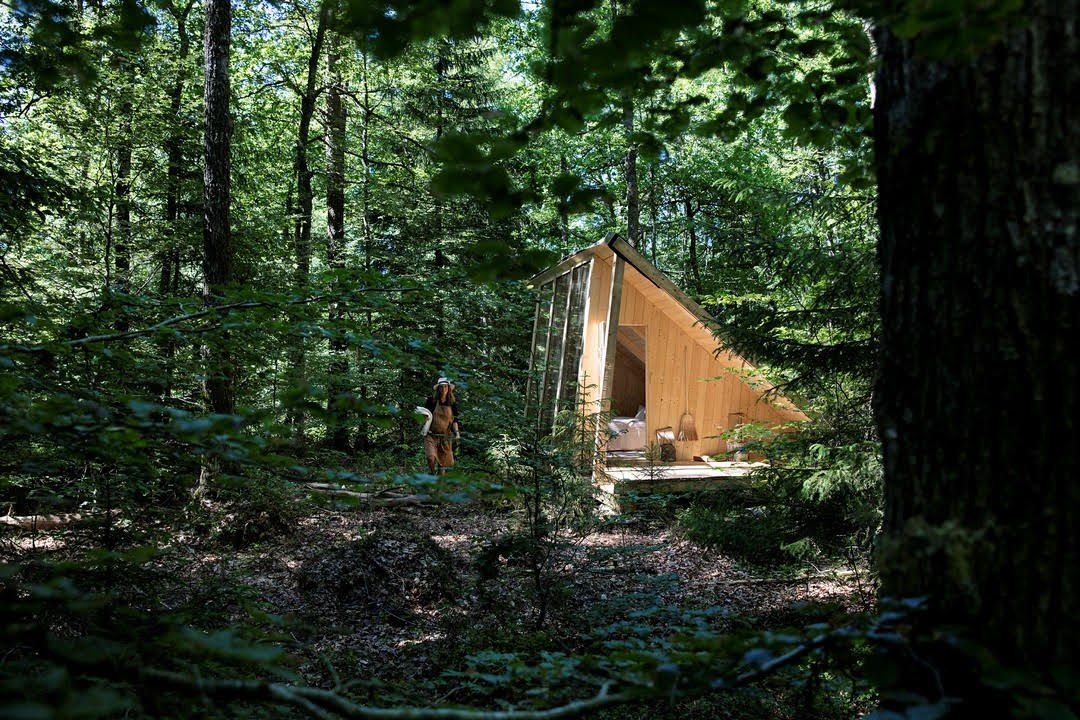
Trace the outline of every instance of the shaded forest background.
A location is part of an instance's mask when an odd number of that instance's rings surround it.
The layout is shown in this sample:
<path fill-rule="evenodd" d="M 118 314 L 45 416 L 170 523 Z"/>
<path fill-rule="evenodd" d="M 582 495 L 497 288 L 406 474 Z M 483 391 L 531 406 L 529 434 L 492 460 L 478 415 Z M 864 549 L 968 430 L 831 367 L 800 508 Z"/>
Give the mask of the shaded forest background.
<path fill-rule="evenodd" d="M 906 434 L 964 501 L 1006 481 L 989 459 L 969 485 L 942 447 L 972 465 L 976 441 L 943 420 L 957 405 L 915 404 L 904 368 L 939 368 L 948 388 L 950 362 L 933 365 L 933 343 L 911 343 L 902 311 L 889 315 L 891 278 L 900 278 L 889 247 L 936 253 L 932 207 L 897 208 L 932 172 L 904 174 L 896 157 L 935 158 L 887 134 L 899 126 L 916 141 L 923 117 L 882 124 L 917 83 L 889 82 L 889 67 L 974 67 L 1009 43 L 1019 4 L 972 10 L 963 3 L 914 4 L 567 2 L 362 3 L 31 0 L 3 10 L 0 88 L 0 429 L 2 498 L 14 528 L 5 549 L 5 626 L 13 647 L 3 662 L 4 701 L 24 717 L 257 713 L 376 717 L 369 705 L 552 707 L 569 717 L 612 704 L 648 707 L 731 689 L 736 699 L 692 708 L 703 714 L 850 717 L 869 710 L 936 718 L 976 695 L 976 706 L 1032 716 L 1075 712 L 1072 620 L 1075 526 L 1056 516 L 1058 592 L 1030 635 L 990 652 L 996 641 L 949 633 L 967 587 L 991 587 L 997 562 L 964 564 L 986 538 L 981 523 L 928 491 L 925 511 L 888 514 L 900 545 L 880 543 L 885 475 L 918 476 L 878 441 L 878 427 L 926 422 Z M 693 498 L 602 522 L 571 465 L 577 448 L 539 438 L 523 414 L 534 297 L 526 281 L 537 269 L 616 230 L 710 310 L 723 327 L 722 340 L 753 360 L 814 418 L 797 434 L 763 446 L 773 462 L 746 495 Z M 245 573 L 220 575 L 214 603 L 159 580 L 186 567 L 182 553 L 225 555 L 312 541 L 304 523 L 355 506 L 406 496 L 433 500 L 509 519 L 474 552 L 480 586 L 512 570 L 525 614 L 465 643 L 471 664 L 407 688 L 382 686 L 347 654 L 323 659 L 287 633 L 291 623 L 244 595 Z M 754 621 L 705 607 L 673 608 L 657 593 L 628 608 L 625 623 L 591 634 L 565 590 L 572 548 L 603 523 L 665 527 L 777 579 L 832 568 L 865 579 L 875 547 L 899 562 L 877 605 L 874 576 L 860 600 Z M 441 374 L 457 382 L 465 430 L 458 469 L 443 479 L 424 474 L 414 408 Z M 1060 335 L 1075 326 L 1075 294 L 1059 283 L 1045 296 Z M 1066 508 L 1077 495 L 1067 452 L 1041 470 Z M 945 343 L 962 344 L 964 327 L 989 348 L 1001 339 L 944 310 Z M 1044 411 L 1049 438 L 1067 438 L 1074 395 Z M 1061 194 L 1046 202 L 1068 209 L 1076 166 L 1048 157 Z M 1014 269 L 970 251 L 954 267 L 1008 278 Z M 1041 357 L 1067 388 L 1076 371 L 1052 342 Z M 325 572 L 336 578 L 374 557 L 362 542 Z M 391 554 L 431 551 L 417 533 L 390 539 Z M 993 170 L 941 152 L 942 166 L 980 178 Z M 739 689 L 775 678 L 772 701 Z M 953 274 L 912 285 L 958 292 Z M 977 207 L 994 208 L 1008 192 L 979 190 Z M 945 681 L 917 665 L 965 666 Z M 922 612 L 934 638 L 925 660 L 919 642 Z M 900 298 L 932 313 L 944 306 L 913 293 Z M 310 496 L 311 483 L 334 484 L 348 493 Z M 928 138 L 963 136 L 943 119 Z M 893 241 L 908 224 L 928 243 Z M 998 248 L 1006 221 L 979 237 Z M 955 381 L 966 392 L 981 387 L 978 372 Z M 946 602 L 937 606 L 929 577 L 940 577 Z M 1007 156 L 1006 130 L 985 142 Z M 196 691 L 207 700 L 194 709 L 177 700 Z M 1056 242 L 1075 251 L 1075 239 L 1062 229 Z M 979 288 L 955 306 L 979 307 Z M 47 540 L 38 533 L 53 521 L 64 526 Z M 365 592 L 388 579 L 370 570 Z M 1048 618 L 1068 626 L 1053 640 Z"/>

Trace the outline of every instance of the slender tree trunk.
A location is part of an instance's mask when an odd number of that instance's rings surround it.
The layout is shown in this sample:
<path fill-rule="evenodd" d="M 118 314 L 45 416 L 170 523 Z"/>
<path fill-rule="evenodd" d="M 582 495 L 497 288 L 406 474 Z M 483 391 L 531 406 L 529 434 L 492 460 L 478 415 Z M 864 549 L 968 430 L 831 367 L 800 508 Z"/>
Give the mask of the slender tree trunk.
<path fill-rule="evenodd" d="M 370 274 L 373 266 L 373 255 L 374 249 L 372 219 L 370 134 L 374 117 L 374 109 L 371 92 L 369 59 L 366 47 L 361 47 L 360 55 L 362 78 L 361 110 L 363 114 L 360 139 L 361 168 L 363 175 L 361 186 L 361 220 L 363 251 L 363 265 L 366 276 Z M 370 448 L 369 425 L 361 418 L 356 437 L 356 446 L 361 452 Z M 373 318 L 370 308 L 365 308 L 366 334 L 370 337 L 373 332 Z M 360 349 L 358 346 L 357 367 L 360 378 L 366 376 L 367 363 L 361 360 Z M 369 387 L 367 383 L 363 383 L 360 388 L 361 401 L 366 405 L 369 398 Z"/>
<path fill-rule="evenodd" d="M 623 124 L 628 144 L 624 162 L 624 171 L 626 187 L 627 239 L 635 248 L 640 248 L 642 242 L 640 224 L 640 209 L 637 170 L 637 149 L 633 139 L 634 125 L 634 110 L 633 101 L 628 96 L 624 99 Z"/>
<path fill-rule="evenodd" d="M 305 85 L 301 98 L 299 125 L 294 151 L 294 173 L 296 177 L 298 206 L 294 226 L 294 240 L 297 268 L 296 277 L 298 283 L 305 287 L 309 279 L 311 254 L 311 230 L 313 195 L 311 182 L 313 175 L 308 162 L 308 148 L 310 140 L 310 127 L 316 106 L 318 70 L 325 38 L 329 7 L 328 3 L 321 7 L 308 61 Z"/>
<path fill-rule="evenodd" d="M 449 66 L 447 46 L 440 45 L 435 61 L 436 79 L 437 77 L 435 144 L 438 145 L 444 133 L 446 120 L 444 107 L 445 99 L 445 88 Z M 443 208 L 441 196 L 436 195 L 434 199 L 434 258 L 435 272 L 439 274 L 448 263 L 443 247 Z M 435 305 L 434 312 L 435 321 L 434 336 L 437 342 L 441 344 L 444 339 L 446 321 L 444 304 L 441 291 L 431 294 Z"/>
<path fill-rule="evenodd" d="M 321 6 L 308 60 L 305 84 L 301 97 L 299 124 L 294 150 L 293 173 L 297 188 L 297 206 L 293 213 L 293 241 L 295 258 L 294 285 L 298 293 L 308 293 L 310 281 L 312 209 L 313 205 L 312 175 L 308 160 L 311 122 L 316 108 L 317 92 L 316 86 L 329 13 L 330 4 L 326 3 Z M 289 361 L 289 385 L 295 389 L 306 382 L 306 337 L 296 332 L 290 352 Z M 305 441 L 306 418 L 302 408 L 294 407 L 289 410 L 288 420 L 292 425 L 296 442 L 302 445 Z M 301 318 L 308 310 L 305 306 L 297 311 Z"/>
<path fill-rule="evenodd" d="M 683 199 L 683 206 L 687 231 L 688 244 L 687 249 L 687 261 L 690 279 L 695 290 L 700 292 L 702 286 L 698 255 L 698 241 L 695 220 L 696 212 L 691 201 L 688 197 Z"/>
<path fill-rule="evenodd" d="M 180 198 L 184 160 L 181 112 L 188 59 L 190 55 L 190 37 L 187 30 L 187 18 L 196 0 L 190 0 L 181 8 L 170 2 L 166 5 L 176 24 L 178 40 L 176 73 L 169 91 L 169 106 L 166 120 L 169 130 L 165 145 L 167 167 L 165 209 L 166 241 L 159 254 L 160 271 L 158 283 L 158 296 L 163 299 L 175 295 L 177 278 L 180 270 L 180 229 L 179 225 L 180 209 Z M 165 367 L 160 392 L 162 398 L 166 399 L 172 396 L 172 367 L 177 344 L 171 339 L 165 339 L 160 345 Z"/>
<path fill-rule="evenodd" d="M 571 241 L 568 209 L 564 206 L 560 206 L 559 210 L 560 230 L 564 250 L 570 249 L 570 239 Z M 568 163 L 565 153 L 560 153 L 560 173 L 564 176 L 569 173 Z"/>
<path fill-rule="evenodd" d="M 229 68 L 231 37 L 231 0 L 206 0 L 206 14 L 204 40 L 204 61 L 205 69 L 204 92 L 204 295 L 208 304 L 219 301 L 221 292 L 233 279 L 233 251 L 230 232 L 231 168 L 230 154 L 232 127 L 230 115 L 230 85 Z M 205 388 L 210 407 L 215 413 L 232 413 L 235 408 L 234 385 L 235 370 L 229 351 L 222 341 L 210 343 L 207 349 L 207 377 Z"/>
<path fill-rule="evenodd" d="M 115 288 L 122 293 L 130 292 L 131 248 L 131 202 L 130 198 L 132 161 L 132 118 L 133 108 L 131 100 L 127 95 L 128 88 L 124 88 L 125 97 L 120 106 L 120 117 L 119 142 L 117 150 L 117 169 L 114 189 L 117 229 L 114 246 Z M 122 318 L 119 324 L 125 329 L 127 323 Z"/>
<path fill-rule="evenodd" d="M 656 175 L 656 161 L 649 164 L 650 189 L 649 189 L 650 231 L 650 249 L 651 261 L 655 265 L 657 261 L 658 206 L 657 195 L 659 190 Z"/>
<path fill-rule="evenodd" d="M 886 514 L 880 562 L 883 594 L 896 597 L 928 596 L 926 623 L 936 629 L 953 628 L 1011 669 L 1027 669 L 1053 688 L 1080 662 L 1080 416 L 1080 369 L 1073 343 L 1080 334 L 1080 77 L 1077 0 L 1027 2 L 1024 22 L 1011 22 L 1003 40 L 975 55 L 932 61 L 915 44 L 882 27 L 874 34 L 882 61 L 877 78 L 875 134 L 879 188 L 882 336 L 882 365 L 875 400 L 885 459 Z M 983 686 L 972 658 L 928 643 L 919 654 L 920 666 L 897 657 L 907 688 L 935 697 L 942 689 L 964 701 L 956 717 L 1002 717 L 1016 710 L 1009 695 Z M 937 665 L 938 679 L 929 674 L 925 661 Z"/>
<path fill-rule="evenodd" d="M 628 91 L 624 91 L 621 98 L 622 106 L 622 123 L 627 144 L 627 148 L 624 159 L 625 202 L 627 221 L 627 240 L 634 248 L 639 248 L 641 243 L 640 216 L 640 211 L 637 170 L 637 149 L 633 139 L 634 127 L 634 105 L 632 93 Z M 614 24 L 618 15 L 618 0 L 611 0 L 610 6 L 612 24 Z"/>
<path fill-rule="evenodd" d="M 186 66 L 190 51 L 190 37 L 187 30 L 187 19 L 195 0 L 190 0 L 181 8 L 170 2 L 166 6 L 176 24 L 178 38 L 176 74 L 169 90 L 169 105 L 167 121 L 169 132 L 165 145 L 167 168 L 165 210 L 167 241 L 159 256 L 161 267 L 159 282 L 159 295 L 164 297 L 169 294 L 174 266 L 178 264 L 180 256 L 178 247 L 180 198 L 184 157 L 181 113 L 186 73 Z"/>
<path fill-rule="evenodd" d="M 326 115 L 327 221 L 327 264 L 334 276 L 331 287 L 331 294 L 340 293 L 343 287 L 340 275 L 344 269 L 345 223 L 345 180 L 346 108 L 343 102 L 344 84 L 338 63 L 340 58 L 340 39 L 336 34 L 331 41 L 327 63 L 330 82 L 327 94 Z M 329 372 L 327 406 L 327 435 L 332 448 L 342 451 L 348 450 L 347 408 L 349 404 L 347 379 L 348 375 L 347 342 L 340 336 L 343 331 L 344 303 L 340 298 L 335 298 L 328 304 L 328 319 L 332 334 L 329 340 Z"/>

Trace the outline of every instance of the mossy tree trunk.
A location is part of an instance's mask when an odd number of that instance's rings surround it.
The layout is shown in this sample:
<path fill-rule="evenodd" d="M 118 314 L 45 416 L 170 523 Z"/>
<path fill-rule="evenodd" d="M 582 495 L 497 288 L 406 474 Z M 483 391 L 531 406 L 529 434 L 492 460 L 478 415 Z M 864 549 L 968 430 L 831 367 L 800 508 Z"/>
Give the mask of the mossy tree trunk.
<path fill-rule="evenodd" d="M 1006 664 L 1048 679 L 1055 668 L 1075 665 L 1080 655 L 1080 453 L 1077 398 L 1080 368 L 1072 345 L 1080 329 L 1080 111 L 1080 48 L 1076 33 L 1078 2 L 1029 2 L 1022 21 L 1010 22 L 999 41 L 981 51 L 934 60 L 920 53 L 921 46 L 882 27 L 874 33 L 882 62 L 877 78 L 875 127 L 879 194 L 882 336 L 882 364 L 875 408 L 884 448 L 886 491 L 885 535 L 880 556 L 883 594 L 895 597 L 928 596 L 927 624 L 935 628 L 954 627 Z M 908 668 L 908 688 L 957 695 L 965 700 L 959 715 L 973 715 L 977 707 L 994 717 L 1008 711 L 993 695 L 979 690 L 977 672 L 952 658 L 937 657 L 941 684 L 924 668 Z"/>

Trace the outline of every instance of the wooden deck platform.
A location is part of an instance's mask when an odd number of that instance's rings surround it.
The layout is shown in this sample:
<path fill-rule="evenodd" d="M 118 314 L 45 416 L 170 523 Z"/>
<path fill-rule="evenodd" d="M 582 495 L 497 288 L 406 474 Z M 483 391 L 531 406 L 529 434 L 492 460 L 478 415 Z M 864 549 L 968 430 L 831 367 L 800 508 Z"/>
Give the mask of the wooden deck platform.
<path fill-rule="evenodd" d="M 764 467 L 765 463 L 733 462 L 703 462 L 683 461 L 649 465 L 643 462 L 628 462 L 621 460 L 607 466 L 602 477 L 598 477 L 597 483 L 601 492 L 615 497 L 633 495 L 697 492 L 720 489 L 726 486 L 742 486 L 753 470 Z"/>

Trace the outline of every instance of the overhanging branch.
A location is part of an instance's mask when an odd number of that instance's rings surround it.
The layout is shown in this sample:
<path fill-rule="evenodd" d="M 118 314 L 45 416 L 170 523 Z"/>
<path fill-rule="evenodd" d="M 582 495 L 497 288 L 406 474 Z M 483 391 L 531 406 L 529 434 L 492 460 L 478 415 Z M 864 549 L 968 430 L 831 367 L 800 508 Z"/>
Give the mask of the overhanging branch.
<path fill-rule="evenodd" d="M 48 352 L 57 347 L 71 348 L 100 343 L 105 343 L 137 338 L 153 334 L 171 326 L 209 316 L 225 314 L 235 310 L 265 308 L 279 308 L 309 304 L 332 299 L 339 299 L 338 295 L 323 294 L 282 301 L 243 301 L 207 307 L 201 310 L 171 317 L 144 328 L 117 333 L 93 335 L 57 343 L 48 343 L 29 346 L 10 345 L 0 346 L 0 350 L 30 353 Z M 369 293 L 412 292 L 421 289 L 415 287 L 367 288 L 360 292 Z"/>

